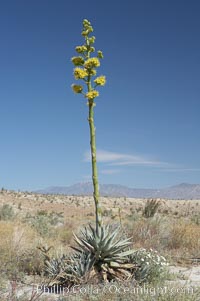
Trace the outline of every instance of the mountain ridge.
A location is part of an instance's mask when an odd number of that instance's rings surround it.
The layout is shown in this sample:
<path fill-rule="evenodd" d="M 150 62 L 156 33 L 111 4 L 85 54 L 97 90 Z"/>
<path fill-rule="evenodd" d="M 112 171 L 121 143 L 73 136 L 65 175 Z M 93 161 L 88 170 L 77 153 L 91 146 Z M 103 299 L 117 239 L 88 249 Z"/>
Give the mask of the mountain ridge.
<path fill-rule="evenodd" d="M 167 188 L 157 189 L 153 189 L 131 188 L 124 185 L 114 184 L 99 184 L 100 192 L 100 196 L 118 197 L 122 197 L 145 198 L 157 198 L 180 199 L 200 199 L 200 184 L 181 183 Z M 82 183 L 77 183 L 70 186 L 53 186 L 38 190 L 33 193 L 48 194 L 53 194 L 76 195 L 83 195 L 85 196 L 93 194 L 93 186 L 91 182 L 80 182 Z"/>

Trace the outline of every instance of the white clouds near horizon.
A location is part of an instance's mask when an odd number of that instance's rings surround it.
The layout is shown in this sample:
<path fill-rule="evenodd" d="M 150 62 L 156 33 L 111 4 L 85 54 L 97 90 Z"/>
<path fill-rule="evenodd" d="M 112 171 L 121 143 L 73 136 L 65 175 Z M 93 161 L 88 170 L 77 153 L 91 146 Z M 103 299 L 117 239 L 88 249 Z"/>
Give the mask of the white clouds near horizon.
<path fill-rule="evenodd" d="M 144 156 L 132 155 L 123 153 L 111 152 L 100 149 L 98 150 L 97 151 L 97 161 L 103 163 L 110 163 L 107 165 L 117 166 L 121 166 L 138 165 L 142 165 L 158 167 L 169 166 L 171 164 L 155 160 L 150 160 Z M 89 162 L 91 161 L 90 152 L 91 151 L 87 151 L 84 155 L 84 161 Z M 113 171 L 113 169 L 111 173 L 115 173 Z"/>

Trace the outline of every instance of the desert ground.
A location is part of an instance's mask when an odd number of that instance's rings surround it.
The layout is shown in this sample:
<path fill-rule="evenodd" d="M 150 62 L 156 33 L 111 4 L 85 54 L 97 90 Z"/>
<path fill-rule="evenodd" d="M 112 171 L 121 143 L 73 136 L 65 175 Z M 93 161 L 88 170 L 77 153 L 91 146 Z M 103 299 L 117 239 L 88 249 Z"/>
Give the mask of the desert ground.
<path fill-rule="evenodd" d="M 95 219 L 93 196 L 85 196 L 45 195 L 26 192 L 17 192 L 1 189 L 0 194 L 0 269 L 1 274 L 0 281 L 0 300 L 78 300 L 73 297 L 62 299 L 59 295 L 51 296 L 31 296 L 31 289 L 34 283 L 40 283 L 43 266 L 43 259 L 38 248 L 42 246 L 49 247 L 51 256 L 71 251 L 70 246 L 74 244 L 73 233 L 79 233 L 81 229 L 89 223 L 93 224 Z M 156 202 L 160 204 L 152 216 L 145 216 L 145 206 L 149 200 L 145 199 L 101 197 L 103 219 L 105 223 L 119 223 L 128 236 L 132 237 L 132 244 L 134 249 L 143 248 L 149 249 L 153 248 L 165 257 L 169 263 L 169 277 L 165 279 L 165 283 L 186 287 L 191 286 L 195 288 L 196 292 L 179 299 L 182 300 L 199 300 L 200 276 L 200 200 L 177 200 L 157 199 Z M 88 295 L 79 300 L 97 300 Z M 172 300 L 167 294 L 164 299 L 158 297 L 153 300 Z M 122 300 L 115 296 L 107 300 Z M 126 299 L 129 300 L 151 300 L 153 299 L 143 299 Z M 27 296 L 22 294 L 28 290 Z M 180 297 L 176 294 L 176 301 Z"/>

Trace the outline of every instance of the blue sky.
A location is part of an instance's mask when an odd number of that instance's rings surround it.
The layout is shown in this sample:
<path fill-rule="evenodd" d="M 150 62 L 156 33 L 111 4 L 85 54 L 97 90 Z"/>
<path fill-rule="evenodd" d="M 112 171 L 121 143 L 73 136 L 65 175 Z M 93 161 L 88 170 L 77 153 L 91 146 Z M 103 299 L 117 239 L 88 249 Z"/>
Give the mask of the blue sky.
<path fill-rule="evenodd" d="M 79 95 L 74 95 L 70 87 L 73 82 L 73 66 L 69 60 L 76 54 L 74 48 L 84 42 L 81 36 L 82 21 L 85 17 L 91 21 L 96 39 L 95 48 L 103 51 L 104 55 L 99 72 L 107 76 L 107 85 L 100 90 L 100 97 L 96 99 L 95 117 L 97 140 L 99 177 L 101 183 L 116 183 L 138 188 L 162 188 L 183 182 L 200 183 L 200 142 L 199 138 L 200 126 L 199 116 L 200 106 L 200 1 L 164 1 L 156 0 L 92 1 L 43 0 L 28 1 L 23 0 L 13 1 L 1 1 L 0 18 L 1 52 L 0 61 L 1 70 L 0 77 L 0 107 L 1 111 L 0 126 L 1 135 L 0 152 L 0 186 L 8 189 L 33 190 L 51 186 L 66 186 L 79 182 L 91 180 L 91 168 L 89 156 L 89 129 L 87 120 L 88 108 L 84 99 Z"/>

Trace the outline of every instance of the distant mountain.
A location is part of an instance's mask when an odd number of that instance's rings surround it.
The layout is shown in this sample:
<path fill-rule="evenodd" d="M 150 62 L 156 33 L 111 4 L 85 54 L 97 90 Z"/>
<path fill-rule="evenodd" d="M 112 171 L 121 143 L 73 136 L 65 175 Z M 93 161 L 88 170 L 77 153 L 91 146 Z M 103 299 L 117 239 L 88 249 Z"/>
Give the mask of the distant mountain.
<path fill-rule="evenodd" d="M 167 188 L 161 189 L 140 189 L 130 188 L 122 185 L 108 184 L 100 184 L 100 192 L 101 196 L 120 197 L 148 198 L 156 198 L 179 199 L 200 199 L 200 184 L 191 184 L 183 183 L 178 185 Z M 59 187 L 55 186 L 49 187 L 45 189 L 35 191 L 35 193 L 46 194 L 53 194 L 76 195 L 84 195 L 84 196 L 93 194 L 93 186 L 91 182 L 85 182 L 81 183 L 78 183 L 71 186 L 65 187 Z"/>
<path fill-rule="evenodd" d="M 160 190 L 158 194 L 159 195 L 160 193 L 161 197 L 171 199 L 200 199 L 200 184 L 195 184 L 181 183 L 181 184 L 164 189 Z"/>

